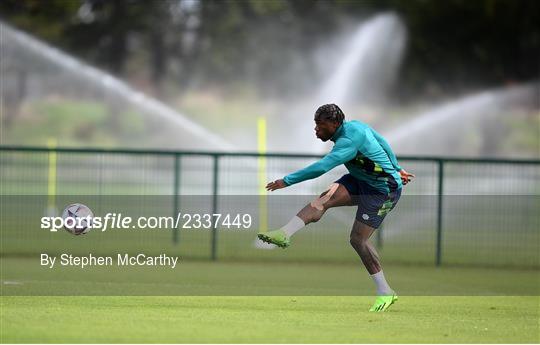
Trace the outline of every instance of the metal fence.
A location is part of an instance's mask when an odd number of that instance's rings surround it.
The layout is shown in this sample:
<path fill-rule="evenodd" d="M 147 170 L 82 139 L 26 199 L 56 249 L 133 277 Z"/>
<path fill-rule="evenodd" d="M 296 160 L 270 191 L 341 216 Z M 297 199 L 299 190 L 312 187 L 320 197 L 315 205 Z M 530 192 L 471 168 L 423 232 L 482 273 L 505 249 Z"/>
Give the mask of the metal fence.
<path fill-rule="evenodd" d="M 253 260 L 329 261 L 338 262 L 357 260 L 353 251 L 348 248 L 348 232 L 354 216 L 354 208 L 330 210 L 322 221 L 295 235 L 293 248 L 280 252 L 260 249 L 253 245 L 256 233 L 260 228 L 277 228 L 289 219 L 309 200 L 346 172 L 342 166 L 319 178 L 267 195 L 263 191 L 263 182 L 279 178 L 318 159 L 319 155 L 202 152 L 15 147 L 0 147 L 0 158 L 2 255 L 30 255 L 44 250 L 59 251 L 68 248 L 73 251 L 134 251 L 175 252 L 186 258 Z M 540 161 L 427 157 L 399 157 L 400 164 L 418 177 L 406 188 L 398 206 L 388 217 L 374 239 L 387 262 L 520 266 L 539 267 L 540 219 Z M 74 201 L 87 203 L 97 212 L 129 205 L 127 212 L 146 212 L 154 214 L 200 213 L 251 213 L 255 225 L 248 231 L 231 231 L 214 224 L 209 231 L 189 231 L 180 227 L 161 232 L 89 234 L 83 240 L 67 234 L 50 234 L 40 228 L 36 217 Z"/>

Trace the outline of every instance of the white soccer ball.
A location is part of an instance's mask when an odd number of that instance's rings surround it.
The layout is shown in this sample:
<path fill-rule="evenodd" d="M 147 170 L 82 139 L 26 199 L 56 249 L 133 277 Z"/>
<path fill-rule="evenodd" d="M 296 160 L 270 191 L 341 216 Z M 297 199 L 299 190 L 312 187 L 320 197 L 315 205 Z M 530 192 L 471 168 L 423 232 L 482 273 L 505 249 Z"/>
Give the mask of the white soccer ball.
<path fill-rule="evenodd" d="M 64 229 L 74 235 L 78 235 L 85 234 L 91 230 L 92 219 L 94 215 L 90 208 L 85 205 L 79 203 L 75 203 L 70 205 L 65 208 L 62 214 L 62 218 L 64 223 Z"/>

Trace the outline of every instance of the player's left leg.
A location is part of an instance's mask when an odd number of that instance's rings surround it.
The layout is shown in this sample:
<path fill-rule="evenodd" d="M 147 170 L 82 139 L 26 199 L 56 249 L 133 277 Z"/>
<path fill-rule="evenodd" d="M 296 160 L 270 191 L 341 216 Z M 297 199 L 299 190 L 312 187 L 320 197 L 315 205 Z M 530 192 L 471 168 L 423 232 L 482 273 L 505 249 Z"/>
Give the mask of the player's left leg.
<path fill-rule="evenodd" d="M 369 239 L 375 230 L 374 228 L 358 221 L 359 220 L 355 220 L 353 227 L 350 234 L 350 243 L 360 257 L 364 265 L 370 274 L 375 274 L 381 270 L 381 267 L 378 253 L 371 243 L 370 244 Z"/>
<path fill-rule="evenodd" d="M 364 265 L 371 276 L 377 288 L 377 295 L 376 302 L 369 311 L 384 311 L 397 300 L 397 296 L 388 284 L 384 276 L 378 254 L 375 248 L 371 243 L 369 239 L 375 230 L 376 229 L 357 220 L 355 220 L 350 236 L 350 242 L 353 247 L 360 257 Z"/>
<path fill-rule="evenodd" d="M 328 189 L 297 213 L 286 225 L 279 229 L 258 234 L 258 238 L 265 242 L 274 244 L 284 248 L 290 246 L 290 237 L 296 232 L 305 226 L 311 223 L 316 222 L 321 219 L 324 214 L 329 208 L 343 206 L 353 206 L 352 200 L 347 189 L 341 184 L 337 183 L 333 183 Z"/>

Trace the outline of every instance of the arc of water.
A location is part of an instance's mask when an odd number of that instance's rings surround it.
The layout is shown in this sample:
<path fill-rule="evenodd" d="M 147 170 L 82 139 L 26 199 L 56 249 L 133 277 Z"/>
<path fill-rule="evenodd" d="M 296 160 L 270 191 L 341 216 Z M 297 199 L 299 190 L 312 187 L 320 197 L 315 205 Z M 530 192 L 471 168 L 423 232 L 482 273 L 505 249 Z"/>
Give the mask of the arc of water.
<path fill-rule="evenodd" d="M 450 120 L 455 121 L 466 118 L 469 119 L 490 113 L 518 103 L 524 99 L 530 99 L 534 97 L 534 93 L 538 91 L 538 84 L 533 83 L 509 88 L 491 90 L 478 93 L 445 103 L 421 114 L 409 121 L 404 125 L 389 131 L 385 133 L 385 137 L 390 143 L 395 144 L 414 137 L 418 137 L 420 133 L 436 129 L 443 123 Z"/>
<path fill-rule="evenodd" d="M 213 146 L 217 150 L 235 150 L 235 146 L 187 117 L 161 102 L 148 96 L 141 92 L 135 90 L 124 82 L 67 54 L 4 23 L 0 21 L 0 32 L 2 45 L 7 37 L 15 43 L 27 49 L 33 53 L 60 67 L 74 72 L 87 78 L 91 81 L 101 86 L 109 92 L 123 97 L 147 112 L 155 115 L 174 124 Z"/>
<path fill-rule="evenodd" d="M 361 96 L 368 88 L 372 88 L 374 81 L 370 79 L 374 76 L 379 79 L 385 79 L 394 74 L 401 58 L 405 43 L 405 28 L 397 16 L 392 13 L 385 13 L 376 16 L 359 26 L 348 43 L 342 58 L 328 79 L 324 81 L 318 95 L 320 101 L 331 101 L 337 104 L 341 104 L 347 101 L 353 82 L 356 78 L 360 88 L 354 92 L 355 96 Z"/>
<path fill-rule="evenodd" d="M 290 113 L 298 115 L 313 114 L 315 107 L 324 103 L 335 103 L 343 107 L 347 105 L 348 101 L 352 98 L 362 99 L 367 93 L 372 95 L 382 92 L 380 88 L 382 82 L 387 82 L 395 76 L 405 46 L 406 32 L 405 28 L 398 16 L 392 13 L 384 13 L 375 16 L 360 24 L 351 36 L 347 39 L 347 43 L 340 55 L 340 59 L 336 61 L 325 61 L 325 65 L 335 65 L 321 83 L 321 87 L 314 98 L 298 105 Z M 324 143 L 314 142 L 311 119 L 299 116 L 296 121 L 298 134 L 292 141 L 288 140 L 288 147 L 297 152 L 299 147 L 311 152 L 322 152 L 328 147 Z M 357 88 L 350 90 L 353 85 Z"/>

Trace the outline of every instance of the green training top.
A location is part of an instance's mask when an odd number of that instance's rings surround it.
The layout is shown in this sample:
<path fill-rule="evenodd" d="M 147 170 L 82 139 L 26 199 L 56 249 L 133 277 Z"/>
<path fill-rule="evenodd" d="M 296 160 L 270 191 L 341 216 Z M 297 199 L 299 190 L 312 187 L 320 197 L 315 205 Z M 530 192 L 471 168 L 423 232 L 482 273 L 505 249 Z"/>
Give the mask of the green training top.
<path fill-rule="evenodd" d="M 290 185 L 318 177 L 339 165 L 344 164 L 351 174 L 359 180 L 367 183 L 371 186 L 384 193 L 388 193 L 391 189 L 402 188 L 402 183 L 398 171 L 401 170 L 396 157 L 389 145 L 383 137 L 368 125 L 355 120 L 344 122 L 336 131 L 331 139 L 335 143 L 332 150 L 320 160 L 302 169 L 284 177 L 285 184 Z"/>

